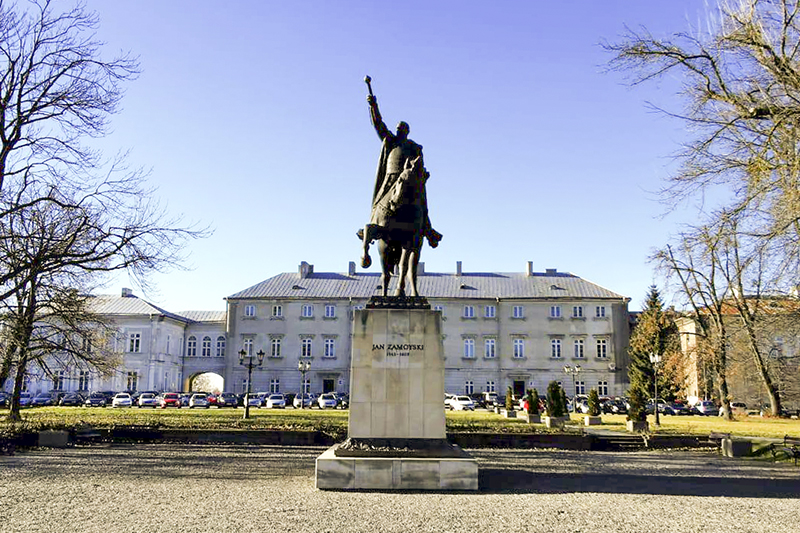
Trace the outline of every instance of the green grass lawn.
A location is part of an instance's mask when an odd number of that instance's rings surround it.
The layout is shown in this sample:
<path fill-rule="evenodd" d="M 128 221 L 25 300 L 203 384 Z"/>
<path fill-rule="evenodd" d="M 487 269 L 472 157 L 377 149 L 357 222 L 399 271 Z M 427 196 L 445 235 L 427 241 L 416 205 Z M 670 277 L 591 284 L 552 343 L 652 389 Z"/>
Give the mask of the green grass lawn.
<path fill-rule="evenodd" d="M 0 410 L 0 432 L 18 429 L 69 428 L 84 424 L 97 428 L 108 428 L 121 425 L 146 425 L 164 428 L 221 430 L 228 429 L 283 430 L 317 430 L 338 435 L 346 434 L 349 411 L 335 410 L 251 409 L 251 419 L 243 420 L 243 409 L 136 409 L 46 407 L 23 409 L 23 428 L 12 428 L 7 419 L 8 410 Z M 661 416 L 661 427 L 655 427 L 652 415 L 649 419 L 651 432 L 655 434 L 686 434 L 707 435 L 712 432 L 730 433 L 734 435 L 781 439 L 784 435 L 800 436 L 800 420 L 774 419 L 755 417 L 743 417 L 731 422 L 715 417 L 687 416 Z M 480 410 L 473 412 L 446 412 L 446 420 L 448 432 L 481 432 L 526 433 L 547 431 L 543 424 L 528 425 L 523 418 L 507 419 L 492 412 Z M 602 415 L 603 425 L 592 427 L 625 432 L 625 415 Z M 572 414 L 572 421 L 565 426 L 567 431 L 581 432 L 583 416 Z"/>

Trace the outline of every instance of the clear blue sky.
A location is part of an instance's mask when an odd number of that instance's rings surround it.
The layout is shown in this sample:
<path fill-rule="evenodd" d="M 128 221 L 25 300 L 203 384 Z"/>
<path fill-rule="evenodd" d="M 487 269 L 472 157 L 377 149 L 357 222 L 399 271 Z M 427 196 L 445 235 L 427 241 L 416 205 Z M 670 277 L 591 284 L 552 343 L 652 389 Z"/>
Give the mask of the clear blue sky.
<path fill-rule="evenodd" d="M 380 143 L 369 122 L 364 74 L 371 75 L 382 113 L 391 128 L 401 119 L 411 124 L 411 138 L 425 147 L 431 220 L 444 237 L 438 249 L 421 252 L 428 271 L 451 272 L 461 260 L 465 271 L 522 272 L 530 259 L 538 272 L 550 267 L 571 272 L 631 298 L 631 310 L 640 308 L 649 284 L 660 281 L 646 257 L 696 214 L 690 207 L 667 216 L 653 194 L 676 165 L 671 158 L 686 134 L 681 124 L 647 110 L 646 100 L 677 111 L 676 80 L 630 89 L 620 74 L 603 72 L 610 57 L 599 45 L 602 40 L 617 41 L 626 26 L 646 26 L 656 37 L 705 25 L 709 8 L 702 0 L 604 0 L 491 2 L 458 0 L 387 2 L 362 1 L 87 1 L 101 17 L 100 36 L 109 55 L 125 49 L 140 57 L 143 74 L 128 86 L 121 112 L 112 119 L 113 133 L 101 143 L 104 150 L 131 149 L 131 163 L 152 169 L 152 180 L 171 211 L 216 228 L 213 237 L 191 244 L 191 269 L 153 277 L 159 291 L 147 297 L 171 311 L 224 309 L 223 298 L 281 272 L 294 271 L 303 259 L 320 271 L 346 272 L 348 262 L 359 259 L 359 243 L 353 233 L 367 221 Z M 124 278 L 112 280 L 105 291 L 115 293 L 131 282 Z"/>

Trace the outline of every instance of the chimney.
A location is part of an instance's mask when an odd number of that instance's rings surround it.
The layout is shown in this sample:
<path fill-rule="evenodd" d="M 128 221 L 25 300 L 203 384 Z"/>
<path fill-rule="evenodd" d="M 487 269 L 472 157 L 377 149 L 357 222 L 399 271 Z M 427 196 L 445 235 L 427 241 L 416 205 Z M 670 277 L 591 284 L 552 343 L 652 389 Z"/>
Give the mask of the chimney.
<path fill-rule="evenodd" d="M 134 297 L 132 290 L 129 288 L 122 288 L 121 291 L 121 296 L 125 298 Z"/>
<path fill-rule="evenodd" d="M 417 268 L 417 275 L 420 276 L 421 276 L 425 274 L 425 263 L 423 262 L 419 262 Z"/>
<path fill-rule="evenodd" d="M 305 279 L 311 274 L 313 274 L 313 265 L 310 264 L 304 261 L 302 261 L 299 266 L 299 275 L 300 279 Z"/>
<path fill-rule="evenodd" d="M 356 264 L 354 261 L 350 261 L 348 267 L 348 275 L 352 277 L 353 276 L 355 275 L 356 271 Z"/>
<path fill-rule="evenodd" d="M 529 277 L 533 276 L 533 261 L 528 261 L 527 264 L 527 276 Z"/>
<path fill-rule="evenodd" d="M 457 261 L 456 264 L 456 276 L 459 276 L 459 278 L 462 274 L 462 261 Z"/>

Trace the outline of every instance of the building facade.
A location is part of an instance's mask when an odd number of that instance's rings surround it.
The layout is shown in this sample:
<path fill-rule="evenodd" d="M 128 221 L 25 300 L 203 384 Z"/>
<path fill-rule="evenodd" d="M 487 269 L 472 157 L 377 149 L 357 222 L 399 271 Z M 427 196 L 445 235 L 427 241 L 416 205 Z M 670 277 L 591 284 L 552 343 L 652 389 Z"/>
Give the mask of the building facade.
<path fill-rule="evenodd" d="M 116 350 L 123 364 L 110 379 L 94 375 L 85 380 L 86 369 L 61 369 L 70 378 L 60 382 L 31 371 L 29 389 L 33 392 L 52 390 L 189 390 L 195 377 L 208 371 L 223 377 L 225 390 L 240 393 L 247 389 L 247 370 L 239 354 L 255 357 L 263 351 L 263 361 L 252 373 L 253 392 L 349 391 L 352 320 L 356 309 L 364 308 L 370 297 L 381 293 L 381 279 L 378 273 L 357 273 L 353 262 L 346 273 L 314 272 L 314 266 L 302 261 L 297 272 L 279 274 L 226 298 L 226 311 L 167 312 L 125 291 L 120 297 L 98 296 L 97 311 L 112 319 L 118 327 Z M 479 273 L 463 271 L 460 261 L 452 273 L 428 273 L 420 263 L 417 286 L 434 309 L 442 313 L 446 392 L 464 394 L 493 390 L 503 394 L 509 386 L 517 395 L 532 387 L 543 392 L 550 381 L 560 381 L 568 394 L 586 394 L 595 387 L 601 395 L 622 395 L 627 387 L 627 349 L 629 334 L 628 299 L 577 276 L 552 269 L 535 273 L 531 263 L 520 273 Z M 300 360 L 311 364 L 303 382 L 298 366 Z M 578 374 L 565 373 L 564 366 L 580 367 Z"/>

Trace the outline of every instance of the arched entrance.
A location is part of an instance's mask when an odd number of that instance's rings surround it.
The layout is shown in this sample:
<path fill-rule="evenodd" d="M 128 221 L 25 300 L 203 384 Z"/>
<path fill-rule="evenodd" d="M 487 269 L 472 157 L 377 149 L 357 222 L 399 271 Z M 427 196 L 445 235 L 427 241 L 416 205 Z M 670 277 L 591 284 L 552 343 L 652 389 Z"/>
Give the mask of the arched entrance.
<path fill-rule="evenodd" d="M 184 384 L 184 390 L 188 392 L 201 392 L 220 393 L 224 391 L 224 378 L 220 375 L 214 372 L 198 372 L 186 378 Z"/>

